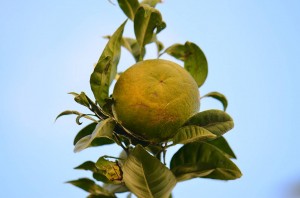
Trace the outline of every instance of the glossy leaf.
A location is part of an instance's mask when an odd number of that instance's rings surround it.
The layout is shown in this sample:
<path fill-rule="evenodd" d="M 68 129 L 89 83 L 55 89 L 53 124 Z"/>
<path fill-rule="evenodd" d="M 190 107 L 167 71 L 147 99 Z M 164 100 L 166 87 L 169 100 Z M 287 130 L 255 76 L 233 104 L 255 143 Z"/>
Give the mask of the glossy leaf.
<path fill-rule="evenodd" d="M 190 118 L 188 120 L 185 124 L 185 126 L 190 125 L 196 125 L 204 128 L 210 132 L 218 136 L 222 135 L 226 132 L 232 129 L 234 125 L 232 118 L 226 113 L 224 111 L 218 110 L 205 110 L 207 111 L 200 112 L 196 114 Z"/>
<path fill-rule="evenodd" d="M 157 7 L 155 6 L 159 3 L 162 3 L 162 0 L 144 0 L 140 3 L 142 4 L 146 4 L 152 7 Z"/>
<path fill-rule="evenodd" d="M 218 137 L 218 138 L 211 141 L 206 142 L 210 144 L 211 144 L 218 148 L 219 149 L 224 152 L 224 153 L 227 157 L 236 159 L 236 156 L 226 140 L 223 136 L 222 136 Z"/>
<path fill-rule="evenodd" d="M 204 128 L 194 125 L 190 125 L 182 127 L 181 127 L 173 138 L 172 137 L 173 144 L 184 144 L 196 141 L 202 141 L 216 138 L 217 136 Z"/>
<path fill-rule="evenodd" d="M 166 49 L 165 52 L 174 57 L 180 60 L 184 61 L 184 67 L 193 77 L 197 83 L 200 88 L 204 83 L 207 77 L 208 73 L 208 65 L 207 60 L 204 53 L 203 52 L 196 44 L 187 41 L 184 45 L 180 44 L 175 44 Z"/>
<path fill-rule="evenodd" d="M 139 4 L 138 0 L 118 0 L 118 3 L 123 12 L 124 12 L 129 19 L 133 20 L 137 9 L 138 9 L 139 5 Z"/>
<path fill-rule="evenodd" d="M 93 144 L 92 144 L 94 140 L 98 139 L 98 144 L 102 145 L 106 144 L 110 144 L 114 142 L 113 135 L 113 130 L 115 126 L 115 122 L 110 118 L 107 119 L 102 121 L 98 123 L 92 134 L 85 136 L 78 141 L 77 141 L 75 145 L 74 152 L 78 152 L 88 147 L 93 146 Z"/>
<path fill-rule="evenodd" d="M 163 29 L 167 26 L 166 25 L 162 20 L 162 17 L 159 11 L 147 5 L 141 5 L 138 9 L 135 16 L 134 21 L 134 29 L 135 35 L 141 51 L 145 45 L 153 41 L 153 37 Z"/>
<path fill-rule="evenodd" d="M 117 73 L 117 66 L 120 58 L 121 48 L 121 44 L 122 36 L 124 28 L 126 21 L 116 30 L 116 31 L 111 37 L 108 42 L 95 67 L 90 79 L 91 88 L 96 99 L 96 100 L 101 107 L 105 104 L 105 100 L 108 96 L 109 92 L 109 87 L 111 83 L 114 79 Z"/>
<path fill-rule="evenodd" d="M 171 160 L 170 168 L 176 176 L 178 181 L 182 181 L 187 180 L 194 178 L 201 177 L 224 180 L 232 180 L 241 177 L 241 172 L 237 166 L 228 158 L 223 154 L 223 152 L 216 147 L 210 144 L 203 142 L 194 142 L 185 145 L 178 150 L 174 155 Z"/>
<path fill-rule="evenodd" d="M 95 183 L 94 181 L 87 178 L 81 178 L 77 180 L 68 181 L 67 183 L 73 184 L 73 185 L 78 187 L 94 195 L 102 196 L 114 198 L 115 197 L 114 195 L 103 188 Z"/>
<path fill-rule="evenodd" d="M 150 198 L 148 197 L 157 198 L 167 198 L 170 194 L 173 188 L 176 184 L 176 179 L 172 172 L 164 165 L 157 159 L 151 155 L 141 146 L 137 145 L 127 158 L 123 167 L 123 178 L 127 187 L 131 190 L 130 191 L 140 198 Z"/>
<path fill-rule="evenodd" d="M 211 92 L 207 94 L 202 97 L 202 98 L 206 97 L 210 97 L 215 99 L 221 102 L 223 106 L 225 112 L 228 105 L 228 102 L 226 97 L 224 97 L 226 96 L 218 92 Z"/>

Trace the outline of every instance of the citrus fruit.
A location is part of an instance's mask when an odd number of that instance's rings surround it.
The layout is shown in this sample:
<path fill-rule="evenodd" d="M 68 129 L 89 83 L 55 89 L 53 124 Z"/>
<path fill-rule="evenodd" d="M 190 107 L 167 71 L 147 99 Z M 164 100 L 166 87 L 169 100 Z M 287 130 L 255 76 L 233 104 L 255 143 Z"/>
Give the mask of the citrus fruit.
<path fill-rule="evenodd" d="M 165 141 L 174 136 L 178 128 L 192 115 L 199 111 L 200 102 L 199 101 L 199 92 L 197 84 L 191 75 L 183 68 L 179 65 L 170 61 L 159 59 L 152 59 L 139 62 L 130 67 L 125 72 L 121 74 L 115 85 L 113 92 L 113 100 L 114 98 L 113 111 L 114 115 L 120 123 L 134 134 L 144 139 L 154 143 Z"/>

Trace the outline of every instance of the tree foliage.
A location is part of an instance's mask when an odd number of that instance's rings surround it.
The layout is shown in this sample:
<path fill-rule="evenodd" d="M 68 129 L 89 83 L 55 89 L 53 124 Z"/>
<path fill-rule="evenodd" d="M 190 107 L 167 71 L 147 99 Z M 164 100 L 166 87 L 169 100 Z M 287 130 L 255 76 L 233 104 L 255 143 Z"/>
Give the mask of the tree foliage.
<path fill-rule="evenodd" d="M 225 96 L 218 92 L 209 92 L 200 99 L 211 97 L 218 100 L 223 104 L 223 110 L 213 109 L 199 112 L 191 117 L 176 131 L 174 137 L 165 142 L 150 143 L 134 134 L 119 123 L 112 113 L 113 100 L 109 95 L 109 89 L 113 80 L 118 76 L 118 65 L 123 47 L 129 51 L 136 62 L 143 61 L 147 45 L 156 44 L 158 58 L 165 54 L 182 61 L 184 67 L 196 81 L 199 88 L 205 83 L 208 73 L 208 65 L 206 57 L 202 49 L 193 42 L 187 41 L 183 44 L 176 43 L 165 49 L 163 43 L 158 40 L 159 33 L 165 29 L 166 25 L 160 12 L 155 6 L 162 1 L 156 0 L 118 0 L 118 5 L 124 13 L 127 19 L 121 24 L 111 36 L 106 36 L 108 41 L 90 77 L 90 86 L 94 95 L 94 99 L 90 99 L 84 92 L 79 93 L 71 92 L 76 102 L 88 109 L 90 113 L 82 113 L 72 110 L 66 110 L 59 114 L 57 118 L 67 115 L 76 115 L 76 123 L 81 125 L 80 119 L 86 118 L 91 122 L 80 130 L 74 138 L 74 151 L 79 152 L 90 147 L 112 144 L 122 147 L 123 151 L 120 156 L 100 156 L 96 162 L 88 161 L 74 168 L 91 171 L 93 179 L 83 178 L 67 182 L 88 192 L 90 198 L 116 198 L 118 193 L 128 192 L 130 197 L 132 193 L 141 198 L 168 198 L 177 183 L 194 178 L 207 178 L 223 180 L 232 180 L 241 177 L 241 172 L 232 160 L 237 158 L 223 135 L 234 127 L 234 122 L 230 115 L 225 112 L 228 102 Z M 181 143 L 181 147 L 173 156 L 168 166 L 165 160 L 165 156 L 168 148 Z M 125 26 L 129 24 L 127 20 L 133 21 L 134 36 L 128 37 L 123 35 Z"/>

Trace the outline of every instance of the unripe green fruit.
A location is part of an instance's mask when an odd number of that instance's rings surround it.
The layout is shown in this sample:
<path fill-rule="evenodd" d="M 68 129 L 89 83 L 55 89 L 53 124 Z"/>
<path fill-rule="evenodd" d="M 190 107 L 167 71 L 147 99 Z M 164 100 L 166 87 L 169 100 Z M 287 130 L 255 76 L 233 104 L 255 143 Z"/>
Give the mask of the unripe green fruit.
<path fill-rule="evenodd" d="M 160 59 L 153 59 L 139 62 L 132 66 L 123 73 L 118 80 L 114 88 L 113 95 L 114 102 L 113 107 L 113 111 L 114 115 L 119 122 L 134 134 L 154 143 L 165 141 L 174 136 L 178 128 L 192 115 L 199 111 L 200 104 L 199 99 L 199 92 L 197 84 L 193 78 L 184 68 L 173 62 Z"/>

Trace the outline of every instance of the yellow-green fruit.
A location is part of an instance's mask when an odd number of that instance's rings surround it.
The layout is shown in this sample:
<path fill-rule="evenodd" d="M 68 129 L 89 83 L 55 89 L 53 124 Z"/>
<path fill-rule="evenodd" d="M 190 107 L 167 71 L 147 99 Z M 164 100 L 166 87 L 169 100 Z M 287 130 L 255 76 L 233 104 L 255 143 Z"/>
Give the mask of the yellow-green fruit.
<path fill-rule="evenodd" d="M 139 62 L 128 69 L 122 74 L 116 83 L 113 93 L 114 104 L 113 105 L 113 113 L 119 122 L 133 133 L 151 142 L 159 143 L 172 137 L 180 126 L 192 115 L 199 111 L 200 102 L 199 101 L 199 92 L 197 84 L 193 78 L 184 68 L 173 62 L 160 59 L 153 59 Z"/>

